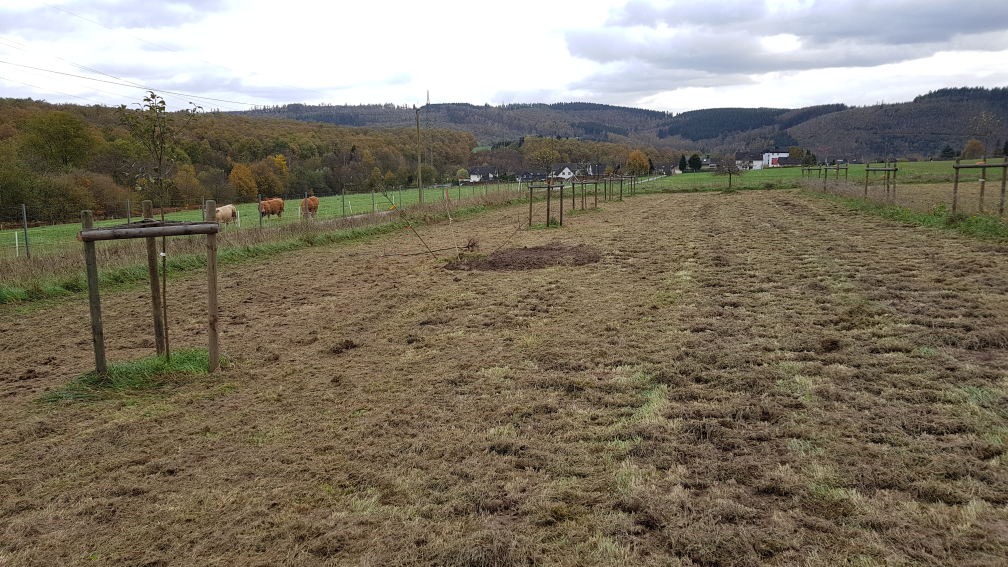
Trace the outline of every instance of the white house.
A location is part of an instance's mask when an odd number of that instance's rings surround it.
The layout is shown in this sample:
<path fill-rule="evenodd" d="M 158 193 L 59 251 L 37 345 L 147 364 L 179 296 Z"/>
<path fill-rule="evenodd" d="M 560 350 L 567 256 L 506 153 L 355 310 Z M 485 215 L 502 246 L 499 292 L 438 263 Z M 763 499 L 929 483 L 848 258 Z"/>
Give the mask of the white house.
<path fill-rule="evenodd" d="M 762 168 L 779 167 L 781 165 L 778 160 L 790 156 L 789 150 L 781 150 L 775 147 L 773 150 L 767 150 L 763 152 L 762 159 Z"/>
<path fill-rule="evenodd" d="M 493 167 L 472 167 L 469 171 L 470 182 L 475 183 L 486 181 L 491 181 L 497 178 L 498 174 L 497 168 Z"/>
<path fill-rule="evenodd" d="M 759 152 L 739 152 L 735 154 L 736 166 L 742 170 L 755 170 L 762 169 L 764 165 L 763 154 Z"/>
<path fill-rule="evenodd" d="M 551 172 L 552 178 L 560 178 L 565 181 L 569 180 L 575 176 L 578 169 L 578 165 L 573 163 L 558 163 L 552 165 Z"/>

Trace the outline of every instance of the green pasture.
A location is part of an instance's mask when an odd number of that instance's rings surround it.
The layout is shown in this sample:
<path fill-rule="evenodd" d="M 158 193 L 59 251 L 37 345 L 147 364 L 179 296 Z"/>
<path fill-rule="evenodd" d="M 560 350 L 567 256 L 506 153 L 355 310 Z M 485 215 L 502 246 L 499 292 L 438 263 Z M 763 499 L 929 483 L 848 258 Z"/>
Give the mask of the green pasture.
<path fill-rule="evenodd" d="M 389 210 L 393 203 L 398 207 L 419 203 L 417 188 L 391 189 L 385 193 L 360 193 L 320 198 L 318 218 L 335 218 Z M 639 192 L 682 192 L 719 190 L 728 187 L 728 178 L 705 171 L 658 178 L 642 177 L 638 186 Z M 732 187 L 739 190 L 793 187 L 801 177 L 801 168 L 770 168 L 750 171 L 732 177 Z M 75 237 L 80 228 L 78 223 L 28 228 L 28 233 L 33 255 L 44 255 L 77 243 Z M 897 184 L 951 183 L 953 175 L 953 161 L 937 162 L 898 162 Z M 429 203 L 443 201 L 447 195 L 451 201 L 498 189 L 497 185 L 424 188 L 425 201 Z M 13 257 L 15 253 L 15 231 L 24 255 L 23 230 L 0 230 L 0 258 Z M 299 198 L 286 198 L 284 218 L 263 219 L 264 226 L 298 222 Z M 243 229 L 259 226 L 257 203 L 237 204 Z M 199 209 L 166 214 L 167 219 L 181 221 L 197 221 L 202 217 Z M 856 183 L 863 183 L 866 165 L 851 165 L 847 173 L 847 179 Z M 967 183 L 977 181 L 981 174 L 979 168 L 961 171 L 960 180 Z M 96 226 L 122 225 L 123 219 L 95 222 Z M 1000 170 L 992 169 L 987 176 L 989 180 L 1000 182 Z M 518 184 L 500 184 L 500 191 L 518 191 Z M 873 185 L 882 180 L 882 174 L 873 172 L 869 175 Z M 624 196 L 628 196 L 628 181 L 624 181 Z M 836 177 L 836 171 L 828 171 L 831 180 Z M 844 171 L 840 170 L 840 179 L 844 178 Z M 587 191 L 594 191 L 593 186 L 588 186 Z M 872 168 L 882 164 L 870 164 Z"/>
<path fill-rule="evenodd" d="M 390 210 L 393 204 L 397 207 L 414 205 L 419 202 L 419 193 L 415 187 L 373 193 L 361 193 L 320 197 L 318 218 L 332 218 L 357 215 Z M 77 244 L 76 237 L 81 228 L 80 223 L 30 227 L 27 232 L 33 255 L 44 255 Z M 446 194 L 451 201 L 497 190 L 497 185 L 424 189 L 424 201 L 428 203 L 444 201 Z M 15 233 L 20 246 L 20 255 L 25 254 L 23 229 L 7 229 L 0 232 L 0 258 L 15 257 Z M 285 211 L 282 218 L 263 219 L 263 227 L 298 222 L 301 199 L 287 197 L 285 201 Z M 242 230 L 259 226 L 258 203 L 253 203 L 235 204 L 239 212 Z M 181 221 L 201 221 L 201 210 L 195 209 L 165 214 L 166 220 Z M 125 224 L 125 219 L 95 221 L 95 227 Z M 518 185 L 501 183 L 500 191 L 517 191 Z"/>

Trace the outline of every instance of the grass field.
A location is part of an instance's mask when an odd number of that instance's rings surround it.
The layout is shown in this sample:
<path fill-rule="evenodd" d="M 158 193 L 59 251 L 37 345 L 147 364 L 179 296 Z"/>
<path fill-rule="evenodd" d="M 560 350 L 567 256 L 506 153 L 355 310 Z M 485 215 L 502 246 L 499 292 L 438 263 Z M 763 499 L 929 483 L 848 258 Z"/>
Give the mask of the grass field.
<path fill-rule="evenodd" d="M 371 194 L 349 194 L 344 197 L 338 195 L 320 198 L 318 218 L 327 219 L 386 211 L 393 205 L 400 207 L 419 203 L 419 192 L 415 189 L 389 191 L 384 195 L 376 192 L 373 199 Z M 79 223 L 32 227 L 27 230 L 33 254 L 38 255 L 61 253 L 69 246 L 80 246 L 75 238 L 81 227 Z M 450 188 L 426 188 L 424 192 L 424 201 L 430 203 L 446 200 L 445 190 L 452 201 L 494 192 L 498 187 L 491 186 L 470 186 Z M 7 229 L 0 232 L 0 259 L 16 257 L 15 238 L 19 239 L 21 246 L 20 254 L 24 255 L 24 234 L 22 230 Z M 276 226 L 299 222 L 299 211 L 301 199 L 285 199 L 285 211 L 282 219 L 272 218 L 263 220 L 263 226 Z M 259 227 L 258 205 L 254 203 L 237 204 L 243 228 Z M 176 221 L 202 221 L 201 211 L 196 209 L 166 214 L 166 219 Z M 97 221 L 94 226 L 111 226 L 125 224 L 125 219 Z M 500 185 L 500 191 L 517 192 L 518 184 Z"/>
<path fill-rule="evenodd" d="M 896 185 L 938 185 L 914 192 L 907 206 L 927 209 L 944 200 L 951 203 L 952 162 L 901 162 Z M 335 218 L 386 210 L 392 205 L 407 206 L 420 202 L 417 189 L 403 189 L 375 195 L 373 201 L 370 193 L 320 198 L 319 218 Z M 657 178 L 638 185 L 639 192 L 711 191 L 727 188 L 728 178 L 714 176 L 710 171 Z M 33 227 L 27 233 L 35 255 L 61 253 L 71 246 L 78 246 L 75 237 L 80 228 L 78 223 Z M 733 177 L 732 186 L 737 189 L 794 188 L 801 177 L 800 168 L 774 168 L 752 171 Z M 496 185 L 425 189 L 425 202 L 438 202 L 448 197 L 453 200 L 497 191 Z M 20 253 L 24 255 L 22 230 L 0 230 L 0 259 L 15 257 L 15 239 L 19 240 L 22 246 Z M 257 204 L 237 204 L 244 228 L 259 227 Z M 284 219 L 263 221 L 270 226 L 298 221 L 299 198 L 287 199 Z M 962 170 L 961 188 L 965 193 L 978 192 L 979 170 Z M 202 219 L 199 209 L 168 214 L 168 220 L 193 221 Z M 864 184 L 864 165 L 852 165 L 847 176 L 852 183 Z M 1000 192 L 1000 170 L 991 170 L 988 191 Z M 518 192 L 518 185 L 514 183 L 500 185 L 500 191 Z M 96 227 L 123 224 L 123 219 L 96 222 Z M 870 184 L 874 188 L 883 182 L 881 175 L 873 172 Z M 629 183 L 625 181 L 624 188 L 628 192 Z"/>
<path fill-rule="evenodd" d="M 219 375 L 175 375 L 151 389 L 107 391 L 85 400 L 44 401 L 92 367 L 87 301 L 80 294 L 44 304 L 0 306 L 0 565 L 348 565 L 999 565 L 1008 554 L 1008 245 L 882 219 L 797 191 L 748 191 L 736 193 L 650 194 L 570 216 L 561 230 L 514 231 L 527 204 L 417 228 L 434 249 L 474 239 L 482 253 L 550 244 L 587 245 L 599 251 L 598 263 L 503 272 L 448 271 L 442 258 L 394 254 L 423 248 L 412 232 L 399 232 L 361 242 L 308 248 L 221 269 L 221 344 L 230 364 Z M 102 295 L 109 359 L 137 360 L 154 349 L 143 289 L 124 289 Z M 170 332 L 175 349 L 205 347 L 205 281 L 196 270 L 169 282 Z"/>

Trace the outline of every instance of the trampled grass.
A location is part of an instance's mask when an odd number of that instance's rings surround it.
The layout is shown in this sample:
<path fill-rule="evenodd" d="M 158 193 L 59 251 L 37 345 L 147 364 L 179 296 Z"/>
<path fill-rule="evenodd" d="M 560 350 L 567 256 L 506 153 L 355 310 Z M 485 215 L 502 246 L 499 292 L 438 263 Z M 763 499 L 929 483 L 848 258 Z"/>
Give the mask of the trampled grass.
<path fill-rule="evenodd" d="M 741 191 L 731 194 L 649 194 L 567 219 L 563 229 L 514 231 L 528 205 L 498 208 L 420 231 L 433 249 L 471 238 L 485 251 L 583 245 L 598 250 L 599 262 L 521 271 L 448 271 L 440 258 L 395 253 L 422 249 L 413 233 L 402 231 L 341 246 L 307 248 L 221 268 L 220 343 L 233 364 L 221 372 L 76 403 L 36 403 L 92 366 L 87 304 L 83 296 L 25 309 L 0 305 L 0 562 L 45 565 L 188 564 L 611 565 L 999 565 L 1008 553 L 1008 494 L 1005 360 L 1008 338 L 1008 257 L 1004 244 L 850 210 L 845 204 L 793 191 Z M 103 295 L 107 349 L 122 360 L 151 351 L 144 293 L 126 288 Z M 177 349 L 205 344 L 205 282 L 196 273 L 172 281 L 171 338 Z"/>
<path fill-rule="evenodd" d="M 446 203 L 438 201 L 410 207 L 404 211 L 387 210 L 384 214 L 325 219 L 271 225 L 264 230 L 235 230 L 222 232 L 218 237 L 218 262 L 223 265 L 307 247 L 370 237 L 406 228 L 412 224 L 437 223 L 447 219 L 449 213 L 463 217 L 506 203 L 517 197 L 513 194 L 500 192 L 463 199 L 461 203 L 455 199 L 446 210 Z M 83 269 L 83 256 L 78 242 L 71 250 L 30 260 L 0 260 L 0 303 L 32 301 L 85 291 L 87 287 Z M 129 285 L 147 281 L 146 252 L 142 241 L 102 242 L 97 246 L 100 284 L 104 286 Z M 205 237 L 178 237 L 169 239 L 168 276 L 195 269 L 202 269 L 206 266 Z"/>

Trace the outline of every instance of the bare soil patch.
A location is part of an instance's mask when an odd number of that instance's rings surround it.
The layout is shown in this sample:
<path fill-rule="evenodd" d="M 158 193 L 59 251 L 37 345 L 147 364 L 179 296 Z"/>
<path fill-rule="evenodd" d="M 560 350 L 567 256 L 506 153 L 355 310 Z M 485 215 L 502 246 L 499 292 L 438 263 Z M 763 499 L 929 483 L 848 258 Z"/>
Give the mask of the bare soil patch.
<path fill-rule="evenodd" d="M 582 266 L 600 261 L 601 255 L 597 249 L 586 244 L 568 245 L 554 243 L 542 246 L 504 249 L 483 257 L 465 258 L 447 263 L 444 268 L 451 270 L 510 271 L 517 270 L 529 270 L 560 266 Z"/>
<path fill-rule="evenodd" d="M 474 238 L 487 248 L 585 245 L 599 250 L 599 262 L 531 270 L 449 271 L 420 244 L 408 231 L 358 244 L 320 247 L 221 270 L 221 346 L 234 367 L 133 395 L 81 402 L 39 403 L 46 390 L 64 384 L 93 365 L 86 297 L 0 309 L 0 565 L 804 565 L 1004 565 L 1008 539 L 1008 246 L 920 228 L 908 228 L 790 191 L 642 196 L 570 218 L 563 230 L 514 231 L 527 205 L 418 230 L 435 251 Z M 140 288 L 102 294 L 107 350 L 113 360 L 134 359 L 150 352 L 147 291 Z M 170 328 L 174 348 L 205 345 L 205 280 L 194 274 L 169 282 Z"/>

